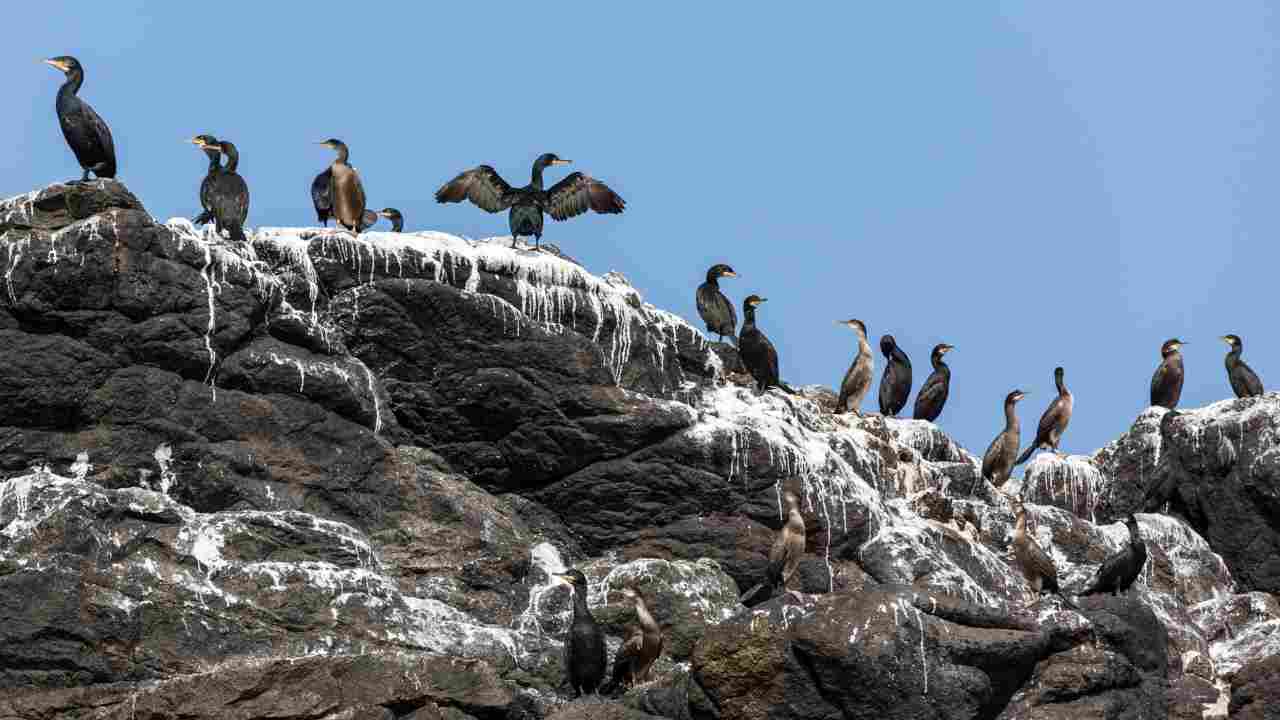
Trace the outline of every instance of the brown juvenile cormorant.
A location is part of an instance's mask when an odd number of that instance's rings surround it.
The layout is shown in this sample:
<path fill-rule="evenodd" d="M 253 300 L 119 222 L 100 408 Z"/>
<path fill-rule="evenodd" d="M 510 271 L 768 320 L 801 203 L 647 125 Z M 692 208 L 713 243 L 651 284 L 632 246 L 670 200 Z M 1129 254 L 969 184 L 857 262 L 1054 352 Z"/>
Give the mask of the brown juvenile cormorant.
<path fill-rule="evenodd" d="M 327 168 L 313 179 L 310 192 L 317 215 L 319 221 L 326 227 L 329 219 L 332 214 L 332 202 L 330 192 L 330 186 L 332 179 L 331 169 Z"/>
<path fill-rule="evenodd" d="M 984 455 L 981 470 L 982 477 L 992 483 L 995 487 L 1000 488 L 1006 483 L 1010 476 L 1020 443 L 1020 424 L 1016 412 L 1016 404 L 1026 396 L 1022 390 L 1014 390 L 1007 395 L 1004 403 L 1005 427 L 994 439 Z"/>
<path fill-rule="evenodd" d="M 572 621 L 566 633 L 563 652 L 564 671 L 573 690 L 575 698 L 584 693 L 595 693 L 605 677 L 607 661 L 607 651 L 604 633 L 591 614 L 587 604 L 588 585 L 585 577 L 578 569 L 572 569 L 564 574 L 554 576 L 572 587 L 574 600 Z"/>
<path fill-rule="evenodd" d="M 376 222 L 377 216 L 370 211 L 366 211 L 366 196 L 361 180 L 356 170 L 348 163 L 349 149 L 342 141 L 332 138 L 318 143 L 337 152 L 337 156 L 330 166 L 329 195 L 332 215 L 337 222 L 356 234 Z"/>
<path fill-rule="evenodd" d="M 475 205 L 493 214 L 510 208 L 509 223 L 514 248 L 520 236 L 533 236 L 538 246 L 543 230 L 543 212 L 549 214 L 556 220 L 566 220 L 590 210 L 600 213 L 622 213 L 626 202 L 602 182 L 580 172 L 571 173 L 548 190 L 543 190 L 543 171 L 547 166 L 571 163 L 550 152 L 537 157 L 533 165 L 531 183 L 521 188 L 512 188 L 490 165 L 481 165 L 461 173 L 438 190 L 435 197 L 439 203 L 452 203 L 468 199 Z"/>
<path fill-rule="evenodd" d="M 1180 349 L 1184 342 L 1175 338 L 1163 343 L 1161 349 L 1162 361 L 1153 375 L 1150 388 L 1151 405 L 1174 409 L 1179 401 L 1184 379 L 1183 363 Z"/>
<path fill-rule="evenodd" d="M 884 335 L 880 341 L 880 348 L 886 359 L 886 364 L 879 390 L 879 404 L 882 415 L 894 418 L 905 406 L 912 386 L 912 370 L 909 358 L 897 345 L 893 335 Z"/>
<path fill-rule="evenodd" d="M 1056 566 L 1051 558 L 1026 530 L 1026 508 L 1020 500 L 1014 500 L 1014 506 L 1016 519 L 1012 545 L 1014 549 L 1014 554 L 1033 593 L 1037 597 L 1047 591 L 1060 595 Z"/>
<path fill-rule="evenodd" d="M 213 218 L 211 195 L 216 177 L 222 168 L 221 161 L 222 154 L 216 138 L 206 133 L 195 137 L 190 142 L 198 146 L 205 153 L 209 160 L 208 171 L 201 184 L 199 194 L 202 210 L 201 214 L 193 220 L 193 224 L 202 225 L 210 222 Z"/>
<path fill-rule="evenodd" d="M 931 354 L 931 362 L 933 371 L 918 392 L 914 407 L 913 418 L 933 422 L 941 413 L 949 394 L 950 370 L 943 360 L 943 356 L 955 347 L 945 343 L 941 343 L 935 346 Z"/>
<path fill-rule="evenodd" d="M 857 335 L 858 351 L 842 381 L 836 407 L 836 414 L 846 413 L 851 410 L 857 415 L 862 416 L 861 406 L 872 382 L 874 370 L 874 356 L 868 341 L 865 324 L 856 318 L 836 323 L 850 327 Z"/>
<path fill-rule="evenodd" d="M 728 264 L 716 264 L 707 270 L 706 281 L 697 288 L 696 295 L 697 309 L 709 332 L 717 334 L 721 343 L 726 335 L 732 337 L 736 335 L 737 317 L 736 312 L 731 302 L 721 293 L 718 283 L 719 277 L 737 277 L 736 273 Z"/>
<path fill-rule="evenodd" d="M 1221 337 L 1231 348 L 1225 359 L 1226 368 L 1230 385 L 1238 398 L 1259 396 L 1263 394 L 1263 387 L 1259 378 L 1241 358 L 1242 350 L 1242 341 L 1237 335 L 1229 334 Z"/>
<path fill-rule="evenodd" d="M 756 327 L 755 320 L 756 307 L 767 300 L 753 294 L 744 300 L 744 321 L 740 332 L 738 344 L 740 359 L 756 381 L 758 390 L 762 393 L 772 387 L 777 387 L 790 394 L 797 393 L 779 379 L 778 358 L 776 350 L 767 337 Z"/>
<path fill-rule="evenodd" d="M 1053 450 L 1057 454 L 1062 435 L 1069 424 L 1073 410 L 1073 396 L 1066 387 L 1064 381 L 1064 368 L 1058 366 L 1054 372 L 1058 395 L 1045 410 L 1040 419 L 1035 439 L 1017 460 L 1016 464 L 1021 464 L 1027 461 L 1037 449 Z"/>
<path fill-rule="evenodd" d="M 1129 536 L 1129 543 L 1118 552 L 1105 560 L 1087 587 L 1079 595 L 1083 596 L 1092 594 L 1111 593 L 1118 595 L 1127 592 L 1142 571 L 1147 559 L 1147 549 L 1141 536 L 1137 520 L 1133 514 L 1129 514 L 1125 521 Z"/>
<path fill-rule="evenodd" d="M 227 157 L 226 166 L 213 178 L 209 193 L 210 209 L 216 230 L 220 235 L 226 229 L 231 240 L 243 242 L 247 240 L 243 230 L 249 207 L 249 192 L 246 181 L 237 173 L 239 156 L 236 147 L 229 141 L 218 141 L 212 144 L 203 139 L 209 136 L 198 136 L 191 141 L 203 150 L 214 148 Z"/>
<path fill-rule="evenodd" d="M 662 649 L 664 642 L 661 628 L 651 614 L 643 595 L 637 590 L 630 588 L 624 588 L 622 594 L 632 601 L 637 617 L 638 625 L 619 649 L 615 655 L 611 679 L 602 692 L 611 693 L 620 688 L 624 689 L 648 679 L 652 666 Z"/>
<path fill-rule="evenodd" d="M 769 597 L 785 587 L 797 570 L 805 547 L 806 529 L 800 510 L 799 498 L 793 493 L 785 492 L 784 501 L 786 517 L 783 525 L 776 536 L 770 551 L 765 580 L 751 588 L 741 596 L 740 602 L 745 604 L 766 587 L 771 591 Z"/>
<path fill-rule="evenodd" d="M 88 103 L 79 98 L 77 94 L 83 83 L 84 71 L 76 57 L 60 56 L 42 61 L 64 72 L 66 78 L 57 95 L 55 108 L 63 134 L 84 172 L 83 178 L 79 182 L 87 182 L 91 171 L 99 178 L 114 178 L 116 173 L 116 159 L 112 135 L 107 125 Z"/>
<path fill-rule="evenodd" d="M 392 223 L 392 232 L 402 232 L 404 223 L 403 217 L 399 210 L 392 208 L 385 208 L 377 212 L 378 216 L 386 218 Z"/>

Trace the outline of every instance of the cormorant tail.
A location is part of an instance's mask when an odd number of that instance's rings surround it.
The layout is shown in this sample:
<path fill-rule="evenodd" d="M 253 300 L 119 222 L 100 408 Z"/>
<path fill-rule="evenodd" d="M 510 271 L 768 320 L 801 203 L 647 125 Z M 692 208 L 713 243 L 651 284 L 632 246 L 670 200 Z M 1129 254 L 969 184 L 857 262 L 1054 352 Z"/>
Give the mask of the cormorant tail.
<path fill-rule="evenodd" d="M 781 381 L 778 381 L 776 387 L 791 395 L 799 395 L 800 393 Z"/>
<path fill-rule="evenodd" d="M 1037 448 L 1037 443 L 1032 443 L 1017 459 L 1014 464 L 1015 467 L 1024 463 L 1030 458 Z"/>
<path fill-rule="evenodd" d="M 232 242 L 243 242 L 247 244 L 248 240 L 242 227 L 238 224 L 232 224 L 228 229 L 228 233 Z"/>
<path fill-rule="evenodd" d="M 205 211 L 192 220 L 193 225 L 203 225 L 209 223 L 213 218 L 211 211 Z"/>

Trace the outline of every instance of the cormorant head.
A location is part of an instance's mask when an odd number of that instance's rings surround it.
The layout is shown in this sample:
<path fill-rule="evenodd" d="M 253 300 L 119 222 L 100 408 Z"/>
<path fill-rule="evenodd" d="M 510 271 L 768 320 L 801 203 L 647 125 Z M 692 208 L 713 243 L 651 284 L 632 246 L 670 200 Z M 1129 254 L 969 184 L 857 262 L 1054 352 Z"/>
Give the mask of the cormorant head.
<path fill-rule="evenodd" d="M 215 150 L 219 149 L 219 142 L 214 136 L 207 134 L 200 134 L 192 138 L 188 141 L 203 150 Z"/>
<path fill-rule="evenodd" d="M 394 208 L 385 208 L 376 212 L 378 215 L 394 222 L 398 219 L 402 221 L 403 219 L 401 212 Z"/>
<path fill-rule="evenodd" d="M 846 326 L 856 331 L 865 336 L 867 331 L 865 325 L 861 320 L 855 319 L 851 319 L 843 321 L 838 321 L 838 323 Z"/>
<path fill-rule="evenodd" d="M 576 589 L 580 588 L 584 590 L 587 588 L 587 580 L 581 571 L 576 569 L 570 569 L 564 573 L 552 576 L 572 586 Z"/>
<path fill-rule="evenodd" d="M 1230 346 L 1234 350 L 1242 348 L 1242 340 L 1237 335 L 1231 334 L 1227 334 L 1220 338 Z"/>
<path fill-rule="evenodd" d="M 1054 373 L 1055 380 L 1060 383 L 1064 379 L 1065 371 L 1063 367 L 1060 366 L 1055 368 Z"/>
<path fill-rule="evenodd" d="M 940 343 L 934 347 L 932 354 L 935 356 L 940 358 L 948 352 L 954 349 L 954 346 L 946 343 Z"/>
<path fill-rule="evenodd" d="M 544 153 L 535 160 L 535 166 L 542 168 L 554 165 L 570 164 L 573 161 L 562 159 L 557 155 L 553 153 Z"/>
<path fill-rule="evenodd" d="M 896 347 L 896 339 L 891 335 L 887 334 L 881 337 L 879 345 L 882 352 L 886 357 L 890 357 L 894 348 Z"/>
<path fill-rule="evenodd" d="M 1021 390 L 1014 390 L 1007 395 L 1005 403 L 1010 404 L 1016 403 L 1024 398 L 1027 393 Z"/>
<path fill-rule="evenodd" d="M 77 59 L 71 56 L 59 56 L 43 60 L 43 62 L 69 75 L 73 73 L 82 71 L 81 65 Z"/>
<path fill-rule="evenodd" d="M 745 309 L 752 309 L 768 300 L 753 294 L 744 299 L 743 304 Z"/>
<path fill-rule="evenodd" d="M 736 277 L 737 274 L 729 265 L 721 263 L 712 266 L 708 271 L 708 277 Z"/>
<path fill-rule="evenodd" d="M 338 151 L 346 148 L 346 145 L 340 140 L 333 138 L 328 139 L 317 143 L 333 150 Z"/>
<path fill-rule="evenodd" d="M 1187 343 L 1176 338 L 1165 341 L 1162 345 L 1161 350 L 1162 357 L 1178 352 L 1182 346 Z"/>

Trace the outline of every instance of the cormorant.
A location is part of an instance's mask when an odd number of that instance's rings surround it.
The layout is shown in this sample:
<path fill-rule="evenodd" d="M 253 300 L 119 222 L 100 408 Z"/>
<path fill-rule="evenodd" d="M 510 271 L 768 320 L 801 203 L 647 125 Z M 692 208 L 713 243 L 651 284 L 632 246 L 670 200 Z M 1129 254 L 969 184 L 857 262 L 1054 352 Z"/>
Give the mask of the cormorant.
<path fill-rule="evenodd" d="M 981 472 L 983 478 L 989 481 L 997 488 L 1002 487 L 1007 481 L 1015 464 L 1014 460 L 1020 443 L 1020 424 L 1016 412 L 1016 404 L 1026 396 L 1022 390 L 1014 390 L 1007 395 L 1004 402 L 1005 426 L 992 442 L 983 457 Z"/>
<path fill-rule="evenodd" d="M 342 141 L 332 138 L 318 143 L 338 152 L 337 156 L 329 168 L 330 175 L 329 196 L 331 203 L 331 214 L 337 222 L 356 234 L 376 222 L 376 214 L 366 211 L 366 198 L 362 183 L 356 170 L 348 164 L 349 149 Z"/>
<path fill-rule="evenodd" d="M 554 576 L 572 587 L 574 597 L 573 618 L 565 637 L 563 653 L 564 670 L 576 698 L 584 693 L 595 693 L 606 675 L 607 651 L 604 633 L 590 613 L 587 603 L 588 584 L 585 577 L 578 569 L 572 569 L 564 574 Z"/>
<path fill-rule="evenodd" d="M 1020 500 L 1015 500 L 1014 504 L 1016 521 L 1012 544 L 1014 549 L 1014 554 L 1031 589 L 1037 597 L 1047 591 L 1061 595 L 1058 583 L 1056 566 L 1052 559 L 1026 530 L 1026 508 Z"/>
<path fill-rule="evenodd" d="M 554 220 L 566 220 L 590 210 L 600 213 L 622 213 L 626 202 L 602 182 L 580 172 L 571 173 L 548 190 L 543 190 L 543 171 L 547 166 L 571 163 L 552 153 L 544 153 L 534 161 L 530 185 L 513 189 L 490 165 L 481 165 L 461 173 L 437 190 L 435 197 L 439 203 L 452 203 L 468 199 L 475 205 L 493 214 L 510 208 L 509 223 L 514 248 L 520 236 L 534 236 L 538 246 L 543 230 L 543 212 L 550 214 Z"/>
<path fill-rule="evenodd" d="M 209 144 L 205 138 L 209 136 L 198 136 L 191 141 L 203 150 L 214 148 L 227 157 L 227 164 L 212 180 L 209 190 L 210 212 L 215 223 L 216 230 L 220 235 L 225 228 L 231 240 L 243 242 L 247 240 L 243 230 L 249 208 L 249 192 L 246 181 L 236 172 L 238 165 L 238 152 L 232 143 L 224 140 Z"/>
<path fill-rule="evenodd" d="M 107 125 L 88 103 L 76 96 L 84 81 L 84 70 L 76 58 L 68 56 L 59 56 L 42 61 L 65 73 L 66 78 L 57 95 L 55 108 L 63 134 L 84 172 L 83 178 L 79 182 L 87 182 L 91 171 L 99 178 L 114 178 L 116 173 L 116 159 L 112 135 Z"/>
<path fill-rule="evenodd" d="M 1128 591 L 1142 571 L 1147 559 L 1147 550 L 1141 535 L 1137 520 L 1132 513 L 1126 517 L 1125 523 L 1129 534 L 1129 544 L 1104 561 L 1087 587 L 1079 595 L 1083 596 L 1110 592 L 1119 595 Z"/>
<path fill-rule="evenodd" d="M 661 629 L 651 614 L 642 594 L 637 590 L 625 587 L 622 594 L 633 602 L 638 621 L 638 625 L 619 649 L 615 655 L 611 679 L 602 692 L 611 693 L 617 689 L 629 687 L 648 679 L 653 663 L 660 654 L 664 641 Z"/>
<path fill-rule="evenodd" d="M 705 282 L 697 288 L 696 295 L 697 309 L 709 332 L 717 334 L 721 343 L 726 335 L 732 337 L 736 335 L 737 317 L 736 312 L 731 302 L 721 293 L 718 283 L 719 277 L 737 277 L 736 273 L 728 264 L 715 264 L 707 270 Z"/>
<path fill-rule="evenodd" d="M 854 330 L 857 335 L 858 351 L 842 381 L 836 407 L 836 414 L 846 413 L 851 409 L 856 415 L 862 416 L 861 406 L 873 379 L 874 363 L 874 356 L 868 341 L 865 324 L 857 319 L 837 322 Z"/>
<path fill-rule="evenodd" d="M 889 417 L 895 417 L 905 407 L 912 383 L 912 370 L 909 358 L 897 345 L 893 335 L 883 335 L 880 341 L 880 348 L 886 359 L 886 364 L 879 390 L 879 404 L 882 415 Z"/>
<path fill-rule="evenodd" d="M 913 419 L 922 419 L 933 422 L 941 413 L 949 394 L 950 369 L 943 361 L 943 356 L 955 347 L 945 343 L 935 345 L 931 354 L 931 363 L 933 371 L 919 390 L 914 407 Z"/>
<path fill-rule="evenodd" d="M 784 500 L 786 520 L 776 536 L 770 551 L 765 581 L 756 585 L 741 596 L 740 602 L 745 604 L 766 587 L 771 590 L 770 597 L 775 592 L 784 588 L 796 571 L 805 547 L 806 530 L 797 496 L 791 492 L 785 492 Z"/>
<path fill-rule="evenodd" d="M 1064 368 L 1058 366 L 1054 372 L 1058 395 L 1045 410 L 1040 419 L 1035 439 L 1018 459 L 1015 465 L 1025 463 L 1037 449 L 1053 450 L 1057 454 L 1061 437 L 1068 425 L 1073 411 L 1073 396 L 1066 387 L 1064 381 Z"/>
<path fill-rule="evenodd" d="M 1172 409 L 1176 407 L 1180 398 L 1184 377 L 1183 363 L 1180 349 L 1184 342 L 1175 338 L 1163 343 L 1161 349 L 1162 361 L 1154 373 L 1151 381 L 1150 394 L 1151 405 Z"/>
<path fill-rule="evenodd" d="M 221 162 L 222 155 L 216 138 L 206 133 L 193 138 L 190 142 L 198 146 L 205 153 L 209 160 L 207 173 L 201 184 L 199 194 L 203 212 L 193 220 L 193 224 L 200 225 L 206 224 L 213 219 L 212 204 L 211 196 L 215 180 L 222 167 Z"/>
<path fill-rule="evenodd" d="M 392 208 L 385 208 L 377 212 L 377 215 L 388 219 L 392 224 L 392 232 L 402 232 L 404 223 L 403 217 L 399 210 Z"/>
<path fill-rule="evenodd" d="M 779 376 L 777 351 L 764 333 L 757 329 L 755 322 L 756 306 L 768 300 L 753 294 L 746 298 L 743 303 L 744 321 L 740 332 L 738 344 L 739 354 L 743 364 L 756 381 L 758 390 L 763 392 L 772 387 L 777 387 L 791 394 L 796 394 L 794 390 L 780 381 Z"/>
<path fill-rule="evenodd" d="M 1259 378 L 1241 358 L 1242 350 L 1242 340 L 1234 334 L 1229 334 L 1221 337 L 1231 348 L 1225 359 L 1225 363 L 1230 384 L 1233 390 L 1238 398 L 1258 396 L 1263 394 L 1263 387 Z"/>
<path fill-rule="evenodd" d="M 325 228 L 332 213 L 332 205 L 330 185 L 332 180 L 332 171 L 327 168 L 313 179 L 310 192 L 317 215 L 319 220 Z"/>

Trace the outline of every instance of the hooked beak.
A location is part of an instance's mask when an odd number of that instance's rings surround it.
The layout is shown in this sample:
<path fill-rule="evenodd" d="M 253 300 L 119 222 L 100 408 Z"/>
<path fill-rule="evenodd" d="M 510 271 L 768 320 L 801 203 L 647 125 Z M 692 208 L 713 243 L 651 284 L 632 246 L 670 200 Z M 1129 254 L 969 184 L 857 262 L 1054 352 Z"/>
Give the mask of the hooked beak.
<path fill-rule="evenodd" d="M 571 160 L 561 159 L 551 160 L 551 165 L 565 165 L 573 163 Z"/>

